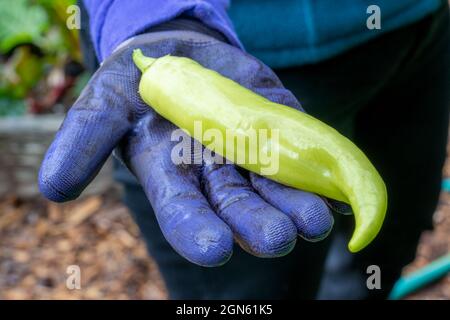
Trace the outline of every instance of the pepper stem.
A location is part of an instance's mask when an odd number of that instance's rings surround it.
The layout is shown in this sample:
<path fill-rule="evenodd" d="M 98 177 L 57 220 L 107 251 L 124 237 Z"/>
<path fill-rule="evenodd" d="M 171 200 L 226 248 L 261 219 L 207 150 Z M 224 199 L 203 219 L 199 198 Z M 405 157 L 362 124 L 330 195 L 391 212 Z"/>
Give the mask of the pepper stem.
<path fill-rule="evenodd" d="M 133 60 L 136 65 L 140 70 L 142 73 L 156 61 L 156 59 L 155 58 L 147 57 L 142 53 L 141 49 L 134 49 L 133 52 L 132 56 Z"/>

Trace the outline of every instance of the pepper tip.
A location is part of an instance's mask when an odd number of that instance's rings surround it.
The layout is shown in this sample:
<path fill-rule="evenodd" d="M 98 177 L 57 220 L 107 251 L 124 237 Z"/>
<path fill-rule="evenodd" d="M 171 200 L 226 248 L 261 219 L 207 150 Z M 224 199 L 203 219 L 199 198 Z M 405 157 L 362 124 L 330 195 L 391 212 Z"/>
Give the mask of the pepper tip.
<path fill-rule="evenodd" d="M 351 240 L 348 245 L 348 249 L 351 253 L 355 253 L 359 252 L 362 248 L 361 246 L 354 244 Z"/>

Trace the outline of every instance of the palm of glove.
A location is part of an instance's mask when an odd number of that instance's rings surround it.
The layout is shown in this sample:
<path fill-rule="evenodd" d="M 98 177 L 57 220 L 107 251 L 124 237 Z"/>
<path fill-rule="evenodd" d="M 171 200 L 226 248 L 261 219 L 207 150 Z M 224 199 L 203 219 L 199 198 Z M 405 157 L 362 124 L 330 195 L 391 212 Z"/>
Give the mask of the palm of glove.
<path fill-rule="evenodd" d="M 54 201 L 65 201 L 75 199 L 95 176 L 115 147 L 119 156 L 139 181 L 153 207 L 162 231 L 169 242 L 180 255 L 199 265 L 213 266 L 225 263 L 231 256 L 234 238 L 246 250 L 254 255 L 262 257 L 273 257 L 285 255 L 294 247 L 298 234 L 311 241 L 319 240 L 328 234 L 333 224 L 333 219 L 328 208 L 321 198 L 312 194 L 289 188 L 252 173 L 244 172 L 229 164 L 175 165 L 171 159 L 171 150 L 177 142 L 171 140 L 171 134 L 176 127 L 158 115 L 139 98 L 138 85 L 141 74 L 131 60 L 132 49 L 141 48 L 146 56 L 158 57 L 168 54 L 189 57 L 273 101 L 299 109 L 300 105 L 290 92 L 284 88 L 274 73 L 266 66 L 254 58 L 233 47 L 209 37 L 190 32 L 179 33 L 175 39 L 170 32 L 138 36 L 108 58 L 95 74 L 69 113 L 44 159 L 39 176 L 40 189 L 45 196 Z"/>

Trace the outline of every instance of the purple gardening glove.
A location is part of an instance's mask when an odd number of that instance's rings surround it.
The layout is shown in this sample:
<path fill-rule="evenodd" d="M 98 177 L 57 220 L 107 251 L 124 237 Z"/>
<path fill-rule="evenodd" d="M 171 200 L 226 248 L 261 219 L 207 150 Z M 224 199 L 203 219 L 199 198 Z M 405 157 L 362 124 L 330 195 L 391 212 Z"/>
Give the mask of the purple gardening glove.
<path fill-rule="evenodd" d="M 232 255 L 233 237 L 247 252 L 260 257 L 276 257 L 286 255 L 294 246 L 298 235 L 310 241 L 322 240 L 332 229 L 333 221 L 329 208 L 319 196 L 287 187 L 231 165 L 175 165 L 171 160 L 171 151 L 176 142 L 171 141 L 171 134 L 176 127 L 155 113 L 138 95 L 138 85 L 141 74 L 131 59 L 133 49 L 140 48 L 146 56 L 159 57 L 167 54 L 189 57 L 273 101 L 301 110 L 300 104 L 290 92 L 284 88 L 274 73 L 262 63 L 239 49 L 217 39 L 198 32 L 186 31 L 159 31 L 138 36 L 129 41 L 104 61 L 68 114 L 54 141 L 47 152 L 39 174 L 40 191 L 51 200 L 59 202 L 75 199 L 92 180 L 115 148 L 118 155 L 140 182 L 154 210 L 163 234 L 176 251 L 191 262 L 204 266 L 216 266 L 225 263 Z"/>

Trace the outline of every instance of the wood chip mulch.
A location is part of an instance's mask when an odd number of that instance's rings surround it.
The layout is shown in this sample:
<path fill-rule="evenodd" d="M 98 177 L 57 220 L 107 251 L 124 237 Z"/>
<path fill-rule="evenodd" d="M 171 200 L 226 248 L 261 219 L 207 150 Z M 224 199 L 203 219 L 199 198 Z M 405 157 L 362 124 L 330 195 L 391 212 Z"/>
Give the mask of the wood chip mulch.
<path fill-rule="evenodd" d="M 40 199 L 24 202 L 11 196 L 0 203 L 0 299 L 166 299 L 166 291 L 155 264 L 148 258 L 145 246 L 139 236 L 138 230 L 127 211 L 120 203 L 116 195 L 90 196 L 67 204 L 59 205 Z M 66 282 L 70 275 L 67 268 L 72 265 L 80 266 L 81 289 L 68 289 Z"/>

